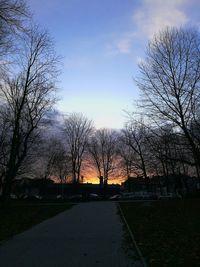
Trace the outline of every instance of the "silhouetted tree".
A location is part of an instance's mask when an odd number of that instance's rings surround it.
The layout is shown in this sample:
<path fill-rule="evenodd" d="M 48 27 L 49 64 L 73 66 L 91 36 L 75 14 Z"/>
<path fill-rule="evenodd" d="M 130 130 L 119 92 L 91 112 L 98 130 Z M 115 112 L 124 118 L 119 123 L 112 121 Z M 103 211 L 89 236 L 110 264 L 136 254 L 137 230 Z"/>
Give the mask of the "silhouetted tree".
<path fill-rule="evenodd" d="M 22 44 L 22 48 L 20 52 L 19 73 L 10 78 L 10 75 L 5 76 L 1 86 L 0 96 L 2 104 L 6 111 L 5 115 L 8 121 L 10 130 L 9 142 L 3 187 L 3 199 L 9 198 L 12 181 L 16 176 L 31 146 L 35 143 L 37 138 L 40 133 L 40 126 L 47 111 L 50 110 L 55 101 L 55 78 L 58 73 L 57 68 L 58 59 L 55 54 L 53 44 L 46 32 L 41 32 L 36 28 L 34 28 L 25 34 Z"/>
<path fill-rule="evenodd" d="M 150 117 L 157 121 L 157 124 L 170 123 L 179 130 L 179 134 L 183 134 L 191 148 L 195 161 L 198 166 L 200 165 L 200 152 L 198 144 L 195 140 L 194 133 L 191 129 L 191 121 L 198 121 L 199 108 L 200 92 L 199 88 L 200 86 L 200 49 L 200 37 L 199 32 L 193 29 L 173 28 L 167 28 L 162 31 L 151 40 L 146 51 L 146 57 L 144 61 L 139 64 L 140 76 L 137 80 L 137 84 L 142 92 L 142 105 L 145 109 L 145 113 Z"/>
<path fill-rule="evenodd" d="M 121 175 L 126 178 L 128 178 L 134 175 L 135 175 L 134 170 L 135 170 L 134 165 L 134 152 L 132 148 L 128 145 L 127 144 L 123 134 L 121 133 L 119 137 L 118 138 L 117 149 L 117 153 L 120 157 L 119 161 L 120 165 L 119 166 L 121 170 Z"/>
<path fill-rule="evenodd" d="M 49 146 L 49 150 L 47 151 L 49 155 L 48 156 L 49 161 L 47 163 L 47 167 L 46 172 L 48 169 L 48 174 L 50 178 L 53 177 L 58 179 L 58 180 L 61 184 L 61 193 L 62 197 L 64 197 L 63 184 L 67 182 L 68 179 L 71 174 L 71 160 L 65 148 L 63 143 L 60 139 L 56 138 L 52 138 L 50 141 Z"/>
<path fill-rule="evenodd" d="M 142 172 L 142 174 L 147 181 L 148 176 L 147 171 L 147 161 L 148 163 L 147 153 L 148 147 L 147 149 L 146 134 L 146 128 L 141 124 L 135 121 L 129 121 L 126 125 L 122 132 L 123 134 L 123 138 L 124 144 L 132 149 L 132 164 L 138 173 Z"/>
<path fill-rule="evenodd" d="M 13 46 L 14 45 L 16 45 L 16 38 L 19 33 L 27 28 L 27 26 L 25 22 L 28 17 L 30 17 L 30 13 L 24 0 L 0 0 L 0 57 L 1 61 L 0 62 L 0 66 L 1 68 L 6 66 L 7 61 L 5 57 L 10 50 Z"/>
<path fill-rule="evenodd" d="M 75 183 L 79 183 L 80 181 L 81 175 L 81 171 L 84 154 L 86 150 L 87 144 L 92 131 L 92 121 L 89 120 L 81 114 L 75 113 L 74 113 L 69 115 L 69 116 L 65 118 L 64 127 L 64 133 L 68 150 L 69 156 L 71 160 L 72 178 L 73 182 Z"/>
<path fill-rule="evenodd" d="M 115 165 L 116 155 L 116 148 L 117 136 L 115 131 L 106 129 L 101 129 L 95 131 L 94 135 L 90 138 L 88 146 L 88 149 L 91 157 L 91 161 L 93 165 L 97 171 L 98 175 L 98 178 L 103 177 L 103 183 L 106 184 L 109 178 L 110 174 L 112 174 L 116 167 Z"/>

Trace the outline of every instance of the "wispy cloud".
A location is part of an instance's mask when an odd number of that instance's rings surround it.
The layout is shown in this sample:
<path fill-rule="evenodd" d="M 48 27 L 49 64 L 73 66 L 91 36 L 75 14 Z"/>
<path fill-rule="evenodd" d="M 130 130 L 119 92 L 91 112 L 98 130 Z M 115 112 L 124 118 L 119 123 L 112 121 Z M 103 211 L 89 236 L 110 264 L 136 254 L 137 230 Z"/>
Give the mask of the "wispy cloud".
<path fill-rule="evenodd" d="M 164 0 L 166 1 L 160 0 L 143 0 L 142 5 L 138 9 L 134 11 L 132 18 L 136 28 L 137 34 L 142 34 L 149 38 L 150 38 L 157 32 L 163 28 L 167 26 L 181 26 L 187 23 L 189 19 L 184 10 L 185 6 L 186 6 L 191 2 L 188 0 Z"/>
<path fill-rule="evenodd" d="M 128 52 L 129 54 L 131 48 L 132 42 L 133 38 L 134 40 L 135 34 L 136 33 L 128 33 L 130 34 L 126 34 L 121 40 L 119 40 L 116 46 L 116 47 L 118 51 L 118 52 L 127 54 Z"/>
<path fill-rule="evenodd" d="M 115 54 L 119 54 L 120 53 L 125 54 L 130 53 L 135 45 L 135 40 L 142 39 L 142 40 L 152 38 L 154 34 L 155 34 L 163 28 L 167 26 L 178 26 L 176 27 L 183 26 L 189 22 L 189 16 L 185 13 L 186 8 L 194 1 L 186 0 L 142 0 L 140 5 L 133 11 L 133 14 L 131 19 L 133 27 L 133 31 L 123 34 L 115 43 L 112 47 Z"/>
<path fill-rule="evenodd" d="M 112 55 L 121 54 L 129 54 L 131 51 L 131 49 L 134 37 L 136 36 L 134 32 L 129 32 L 131 33 L 122 34 L 124 35 L 120 38 L 111 43 L 107 44 L 107 48 L 108 54 Z"/>

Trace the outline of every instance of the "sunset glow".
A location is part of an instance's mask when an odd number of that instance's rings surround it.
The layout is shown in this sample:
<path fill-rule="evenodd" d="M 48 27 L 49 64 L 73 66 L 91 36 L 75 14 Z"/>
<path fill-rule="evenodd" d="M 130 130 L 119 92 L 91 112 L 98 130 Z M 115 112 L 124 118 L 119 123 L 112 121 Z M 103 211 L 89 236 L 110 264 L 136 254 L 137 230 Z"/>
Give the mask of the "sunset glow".
<path fill-rule="evenodd" d="M 96 179 L 94 175 L 96 174 L 91 174 L 89 173 L 88 175 L 84 176 L 84 183 L 90 183 L 99 184 L 99 180 L 96 176 Z M 108 184 L 120 184 L 126 179 L 122 177 L 120 178 L 112 178 L 108 179 Z"/>
<path fill-rule="evenodd" d="M 189 267 L 200 266 L 200 110 L 200 0 L 0 0 L 0 267 L 57 267 L 125 267 L 142 266 Z"/>

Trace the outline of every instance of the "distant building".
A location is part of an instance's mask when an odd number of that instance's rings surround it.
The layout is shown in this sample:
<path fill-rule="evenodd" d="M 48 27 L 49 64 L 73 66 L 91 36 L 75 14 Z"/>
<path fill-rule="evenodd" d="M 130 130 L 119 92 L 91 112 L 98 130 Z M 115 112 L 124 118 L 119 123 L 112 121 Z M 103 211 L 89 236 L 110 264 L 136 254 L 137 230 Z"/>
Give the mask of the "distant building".
<path fill-rule="evenodd" d="M 86 196 L 92 193 L 95 194 L 101 195 L 105 195 L 105 187 L 100 184 L 85 183 L 75 184 L 69 184 L 54 183 L 52 180 L 48 179 L 34 179 L 24 178 L 22 179 L 18 179 L 14 181 L 12 188 L 12 193 L 16 194 L 17 196 L 24 195 L 32 196 L 35 195 L 40 195 L 48 197 L 54 197 L 58 195 L 64 195 L 64 197 L 70 196 L 74 194 L 81 194 Z M 120 192 L 120 185 L 112 184 L 108 184 L 106 187 L 106 196 L 110 196 L 121 193 Z"/>
<path fill-rule="evenodd" d="M 153 176 L 146 180 L 142 177 L 129 177 L 122 185 L 122 190 L 125 192 L 151 192 L 157 194 L 177 193 L 178 192 L 184 194 L 197 191 L 198 190 L 199 182 L 197 177 L 193 177 L 181 175 L 171 175 L 169 176 Z"/>

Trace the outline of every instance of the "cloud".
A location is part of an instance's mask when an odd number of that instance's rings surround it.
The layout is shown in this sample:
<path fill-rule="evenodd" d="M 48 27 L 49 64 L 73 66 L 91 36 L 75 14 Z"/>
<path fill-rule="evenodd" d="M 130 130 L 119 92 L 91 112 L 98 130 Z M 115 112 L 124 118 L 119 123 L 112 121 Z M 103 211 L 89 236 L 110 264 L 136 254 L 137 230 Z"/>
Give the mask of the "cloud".
<path fill-rule="evenodd" d="M 135 33 L 129 33 L 124 36 L 123 37 L 121 40 L 119 40 L 116 46 L 117 51 L 121 53 L 126 53 L 124 54 L 130 53 L 133 39 L 134 39 L 135 35 Z"/>
<path fill-rule="evenodd" d="M 167 26 L 177 26 L 177 27 L 185 25 L 189 19 L 184 10 L 185 6 L 189 5 L 189 0 L 164 0 L 166 1 L 160 0 L 143 0 L 142 5 L 138 9 L 134 11 L 132 19 L 135 26 L 138 34 L 143 34 L 148 38 L 152 38 L 154 34 L 161 30 L 163 28 Z"/>
<path fill-rule="evenodd" d="M 163 28 L 167 26 L 183 26 L 189 22 L 189 18 L 185 11 L 187 7 L 192 2 L 189 0 L 142 0 L 140 5 L 134 10 L 131 20 L 133 26 L 133 31 L 124 33 L 110 48 L 113 54 L 127 54 L 132 52 L 135 45 L 142 41 L 148 39 L 152 38 L 155 34 Z"/>
<path fill-rule="evenodd" d="M 118 44 L 117 45 L 118 50 L 122 53 L 129 53 L 131 44 L 131 40 L 132 38 L 131 37 L 124 39 L 120 40 Z"/>
<path fill-rule="evenodd" d="M 107 48 L 108 55 L 126 54 L 129 54 L 131 52 L 132 44 L 134 37 L 135 37 L 135 33 L 132 32 L 124 34 L 120 39 L 120 37 L 116 38 L 113 42 L 107 44 L 106 48 Z"/>

